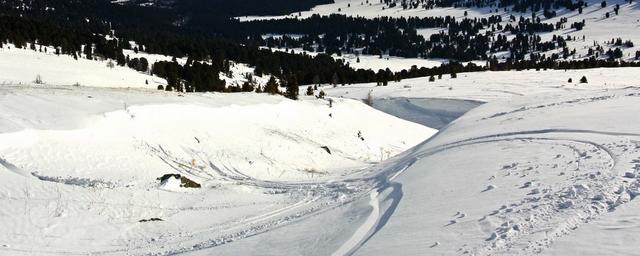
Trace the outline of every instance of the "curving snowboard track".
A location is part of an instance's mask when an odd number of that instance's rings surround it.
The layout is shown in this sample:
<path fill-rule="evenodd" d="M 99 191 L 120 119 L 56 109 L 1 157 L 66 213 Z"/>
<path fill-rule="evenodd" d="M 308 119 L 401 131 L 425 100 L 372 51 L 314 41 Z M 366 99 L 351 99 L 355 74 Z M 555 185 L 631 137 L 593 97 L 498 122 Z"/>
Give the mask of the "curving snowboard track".
<path fill-rule="evenodd" d="M 503 254 L 507 255 L 536 254 L 543 253 L 558 238 L 569 235 L 574 230 L 628 203 L 640 194 L 640 170 L 638 164 L 640 157 L 640 132 L 627 132 L 638 130 L 628 113 L 621 106 L 638 103 L 637 94 L 623 90 L 612 93 L 608 92 L 585 96 L 576 95 L 551 101 L 547 99 L 513 107 L 516 110 L 504 111 L 504 107 L 495 107 L 490 103 L 442 130 L 439 134 L 410 151 L 404 158 L 412 159 L 411 163 L 424 163 L 418 168 L 409 168 L 411 172 L 429 171 L 429 164 L 443 164 L 434 160 L 443 154 L 456 154 L 450 152 L 467 152 L 465 156 L 473 158 L 474 151 L 480 148 L 500 151 L 521 150 L 531 155 L 518 156 L 514 155 L 513 159 L 524 158 L 529 161 L 515 161 L 505 165 L 486 180 L 488 184 L 510 178 L 522 182 L 510 185 L 530 192 L 521 197 L 507 201 L 501 206 L 469 219 L 464 213 L 456 213 L 457 218 L 429 232 L 427 223 L 423 234 L 457 225 L 462 220 L 466 226 L 478 227 L 485 235 L 481 239 L 455 242 L 458 246 L 455 252 L 460 254 L 487 255 Z M 533 152 L 563 152 L 573 152 L 569 154 L 559 154 L 550 160 L 542 160 Z M 484 126 L 495 127 L 506 132 L 492 134 L 492 129 L 476 129 Z M 496 186 L 490 185 L 480 193 L 495 193 Z M 594 122 L 581 122 L 575 115 L 584 111 L 584 118 Z M 620 130 L 613 128 L 609 122 L 618 123 Z M 398 233 L 397 227 L 404 224 L 395 224 L 393 231 Z M 538 116 L 550 116 L 549 122 Z M 430 248 L 438 247 L 441 243 L 437 241 Z M 456 136 L 461 139 L 453 141 L 447 139 Z M 538 121 L 526 122 L 536 116 Z M 480 135 L 465 137 L 464 133 Z M 594 108 L 601 113 L 591 114 Z M 566 115 L 575 119 L 560 118 Z M 449 254 L 454 250 L 443 250 Z M 488 115 L 491 118 L 477 118 Z"/>

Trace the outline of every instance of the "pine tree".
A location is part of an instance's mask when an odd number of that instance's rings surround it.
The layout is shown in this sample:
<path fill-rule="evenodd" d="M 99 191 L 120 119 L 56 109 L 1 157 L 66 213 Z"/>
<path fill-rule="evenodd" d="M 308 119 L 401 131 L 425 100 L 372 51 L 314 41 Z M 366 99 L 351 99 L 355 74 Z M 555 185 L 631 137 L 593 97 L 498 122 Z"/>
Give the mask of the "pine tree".
<path fill-rule="evenodd" d="M 242 86 L 241 91 L 246 92 L 251 92 L 255 89 L 254 88 L 253 84 L 248 81 L 244 82 Z"/>
<path fill-rule="evenodd" d="M 123 53 L 121 51 L 117 56 L 117 64 L 120 66 L 125 66 L 126 64 L 126 59 Z"/>
<path fill-rule="evenodd" d="M 85 54 L 87 59 L 91 60 L 93 59 L 92 54 L 92 46 L 90 44 L 86 44 L 88 45 L 85 45 L 84 50 L 84 54 Z"/>
<path fill-rule="evenodd" d="M 271 94 L 278 94 L 279 92 L 278 86 L 279 88 L 279 86 L 274 76 L 271 76 L 264 88 L 264 92 Z"/>
<path fill-rule="evenodd" d="M 583 76 L 580 80 L 580 83 L 588 83 L 588 81 L 586 77 L 587 76 Z"/>
<path fill-rule="evenodd" d="M 289 80 L 287 84 L 286 91 L 286 97 L 293 100 L 297 100 L 298 99 L 299 91 L 299 85 L 297 79 L 295 75 L 292 75 Z"/>

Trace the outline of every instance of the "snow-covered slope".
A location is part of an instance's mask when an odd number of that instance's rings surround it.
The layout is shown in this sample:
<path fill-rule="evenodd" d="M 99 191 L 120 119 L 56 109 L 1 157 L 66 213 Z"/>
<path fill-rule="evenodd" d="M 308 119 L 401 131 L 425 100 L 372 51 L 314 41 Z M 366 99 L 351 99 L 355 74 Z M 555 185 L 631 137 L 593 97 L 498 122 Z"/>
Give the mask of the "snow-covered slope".
<path fill-rule="evenodd" d="M 154 90 L 97 88 L 64 86 L 23 86 L 0 86 L 0 221 L 4 224 L 0 236 L 0 254 L 134 254 L 183 252 L 223 244 L 272 229 L 321 210 L 353 200 L 354 196 L 370 186 L 365 180 L 356 181 L 362 169 L 403 151 L 432 135 L 436 131 L 376 111 L 356 100 L 335 99 L 330 107 L 327 100 L 307 99 L 291 101 L 279 96 L 252 93 L 236 94 L 179 94 Z M 156 178 L 173 173 L 182 175 L 202 185 L 200 189 L 178 187 L 178 180 L 172 179 L 162 184 Z"/>
<path fill-rule="evenodd" d="M 299 102 L 262 94 L 184 94 L 142 89 L 120 89 L 41 85 L 0 86 L 0 220 L 5 224 L 0 235 L 0 254 L 160 254 L 227 255 L 250 254 L 360 255 L 489 254 L 571 253 L 578 244 L 593 254 L 615 251 L 622 254 L 634 254 L 635 199 L 640 187 L 640 143 L 636 107 L 640 102 L 636 68 L 614 69 L 469 73 L 428 83 L 425 78 L 401 81 L 388 86 L 360 85 L 321 88 L 333 96 L 333 102 L 308 97 Z M 424 113 L 452 117 L 440 120 L 442 129 L 433 137 L 434 130 L 378 112 L 360 102 L 371 93 L 374 106 L 399 115 Z M 200 189 L 180 187 L 177 178 L 162 183 L 155 178 L 176 172 L 202 185 Z M 460 100 L 486 103 L 449 124 L 451 120 L 477 104 L 446 112 Z M 566 83 L 569 77 L 576 81 L 585 74 L 589 84 Z"/>
<path fill-rule="evenodd" d="M 107 67 L 107 61 L 95 61 L 82 58 L 76 60 L 72 57 L 68 55 L 55 55 L 55 49 L 47 47 L 47 53 L 26 49 L 19 49 L 9 44 L 0 49 L 0 84 L 35 84 L 36 78 L 39 76 L 42 83 L 50 85 L 72 85 L 102 87 L 139 88 L 150 88 L 155 89 L 159 85 L 166 85 L 166 81 L 160 78 L 141 73 L 129 68 L 117 66 L 111 68 Z"/>
<path fill-rule="evenodd" d="M 471 111 L 442 130 L 432 138 L 399 156 L 367 170 L 362 174 L 377 182 L 369 193 L 360 193 L 360 199 L 269 232 L 225 245 L 192 253 L 196 255 L 221 254 L 260 254 L 275 255 L 296 252 L 313 255 L 344 254 L 367 255 L 484 255 L 573 254 L 578 251 L 591 255 L 614 254 L 633 255 L 635 251 L 636 212 L 640 205 L 634 198 L 640 191 L 638 162 L 640 158 L 638 119 L 634 109 L 640 102 L 640 91 L 637 87 L 604 91 L 588 91 L 557 94 L 545 93 L 493 101 Z"/>
<path fill-rule="evenodd" d="M 640 103 L 640 90 L 634 88 L 595 93 L 576 93 L 561 95 L 539 95 L 485 104 L 462 117 L 430 140 L 413 149 L 405 156 L 390 162 L 390 167 L 408 164 L 408 168 L 389 184 L 401 187 L 403 196 L 389 221 L 358 251 L 358 255 L 385 254 L 494 254 L 508 255 L 544 252 L 550 247 L 565 253 L 574 253 L 573 246 L 578 242 L 587 251 L 595 255 L 604 250 L 597 248 L 602 244 L 615 244 L 617 253 L 631 254 L 635 251 L 632 237 L 591 235 L 590 231 L 607 230 L 610 226 L 594 219 L 614 220 L 621 230 L 633 230 L 634 225 L 616 217 L 618 208 L 628 213 L 639 206 L 633 199 L 639 192 L 640 183 L 636 178 L 639 171 L 636 165 L 640 155 L 638 117 L 633 109 Z M 553 243 L 561 237 L 561 243 Z M 603 240 L 590 239 L 595 236 Z M 574 238 L 574 232 L 581 235 Z"/>
<path fill-rule="evenodd" d="M 601 68 L 599 69 L 571 70 L 525 71 L 489 72 L 460 73 L 456 79 L 445 74 L 441 79 L 437 79 L 433 82 L 429 82 L 427 77 L 403 80 L 399 82 L 390 82 L 388 86 L 376 86 L 376 84 L 359 84 L 333 87 L 328 85 L 319 88 L 332 96 L 365 100 L 370 98 L 373 107 L 393 115 L 434 128 L 438 129 L 481 103 L 527 95 L 546 93 L 561 95 L 589 91 L 598 91 L 635 86 L 640 86 L 640 80 L 635 74 L 640 72 L 640 68 Z M 578 83 L 583 76 L 587 78 L 588 83 Z"/>
<path fill-rule="evenodd" d="M 55 48 L 36 46 L 37 51 L 27 49 L 19 49 L 9 44 L 0 49 L 0 85 L 15 85 L 19 84 L 28 85 L 38 84 L 55 85 L 70 85 L 96 87 L 127 88 L 138 88 L 157 89 L 158 85 L 166 86 L 166 80 L 149 74 L 145 72 L 138 72 L 130 68 L 116 65 L 112 68 L 108 67 L 108 60 L 89 60 L 81 57 L 76 60 L 70 55 L 55 55 Z M 254 68 L 242 63 L 235 63 L 231 62 L 230 73 L 220 73 L 220 78 L 225 81 L 228 86 L 240 86 L 247 81 L 247 74 L 253 75 Z M 123 53 L 131 58 L 146 58 L 151 66 L 158 61 L 172 61 L 173 57 L 142 52 L 137 53 L 131 50 L 124 50 Z M 255 84 L 264 86 L 269 78 L 268 74 L 261 77 L 251 76 Z M 177 62 L 182 65 L 186 64 L 187 58 L 176 58 Z M 48 51 L 44 52 L 45 47 Z M 36 79 L 40 80 L 37 84 Z"/>

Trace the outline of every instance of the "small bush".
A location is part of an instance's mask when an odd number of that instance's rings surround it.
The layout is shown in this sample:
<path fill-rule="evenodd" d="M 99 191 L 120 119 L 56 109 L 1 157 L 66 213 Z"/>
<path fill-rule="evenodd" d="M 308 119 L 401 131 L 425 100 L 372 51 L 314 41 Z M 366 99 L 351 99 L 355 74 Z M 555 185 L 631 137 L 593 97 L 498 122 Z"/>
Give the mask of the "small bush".
<path fill-rule="evenodd" d="M 36 84 L 44 84 L 44 80 L 43 82 L 41 75 L 38 74 L 35 79 L 34 82 Z"/>

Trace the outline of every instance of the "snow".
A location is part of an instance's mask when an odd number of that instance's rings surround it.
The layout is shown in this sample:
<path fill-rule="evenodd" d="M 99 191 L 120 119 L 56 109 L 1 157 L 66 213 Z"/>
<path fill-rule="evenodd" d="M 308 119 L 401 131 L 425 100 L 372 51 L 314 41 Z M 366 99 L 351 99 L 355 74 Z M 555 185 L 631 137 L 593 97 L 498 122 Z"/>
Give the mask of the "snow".
<path fill-rule="evenodd" d="M 166 80 L 143 72 L 138 72 L 129 68 L 116 65 L 112 68 L 107 67 L 108 60 L 89 60 L 81 57 L 76 60 L 70 55 L 55 55 L 55 48 L 45 47 L 47 52 L 34 51 L 27 48 L 23 49 L 15 48 L 11 43 L 0 49 L 0 85 L 14 85 L 18 84 L 31 85 L 36 84 L 36 79 L 39 75 L 44 85 L 70 85 L 96 87 L 129 88 L 136 88 L 157 89 L 158 85 L 166 86 Z M 253 74 L 254 68 L 242 63 L 231 62 L 230 73 L 221 73 L 220 78 L 226 81 L 228 86 L 240 86 L 247 81 L 247 74 Z M 123 53 L 131 58 L 146 58 L 150 66 L 159 61 L 172 61 L 173 57 L 142 52 L 135 53 L 131 50 L 123 50 Z M 254 82 L 258 85 L 265 85 L 270 76 L 265 75 L 261 77 L 253 76 Z M 176 61 L 183 66 L 187 62 L 187 58 L 177 58 Z"/>
<path fill-rule="evenodd" d="M 469 112 L 443 129 L 434 137 L 396 157 L 365 171 L 379 182 L 370 194 L 364 193 L 355 202 L 309 218 L 299 224 L 282 227 L 276 231 L 248 238 L 237 244 L 230 244 L 201 253 L 251 252 L 250 245 L 268 244 L 268 252 L 282 252 L 289 244 L 285 240 L 301 236 L 318 242 L 304 243 L 305 251 L 320 255 L 335 252 L 353 252 L 357 255 L 422 255 L 459 253 L 481 255 L 550 254 L 573 254 L 577 245 L 588 254 L 635 254 L 635 221 L 632 213 L 638 203 L 632 199 L 638 194 L 639 180 L 624 177 L 625 172 L 635 172 L 640 154 L 635 106 L 639 103 L 640 90 L 636 87 L 606 90 L 593 84 L 594 89 L 568 92 L 536 92 L 523 96 L 513 96 L 493 100 Z M 302 234 L 299 226 L 325 233 L 328 239 L 354 221 L 360 224 L 342 244 L 324 243 L 325 236 L 316 232 Z M 331 218 L 334 228 L 326 227 L 327 218 Z M 371 203 L 371 195 L 377 196 L 379 204 Z M 378 218 L 374 226 L 370 218 Z"/>
<path fill-rule="evenodd" d="M 134 254 L 187 252 L 199 247 L 218 245 L 266 231 L 327 207 L 352 201 L 351 195 L 367 187 L 367 181 L 344 182 L 356 178 L 362 170 L 403 151 L 434 134 L 434 130 L 376 111 L 357 100 L 335 99 L 330 108 L 327 101 L 309 97 L 295 102 L 279 96 L 250 93 L 226 94 L 180 94 L 155 90 L 56 86 L 0 86 L 0 201 L 0 219 L 4 224 L 0 239 L 6 246 L 0 253 L 18 254 L 93 253 L 120 254 L 126 252 Z M 171 173 L 179 173 L 203 185 L 201 189 L 180 188 L 180 180 L 170 180 L 161 185 L 157 178 Z M 321 146 L 331 148 L 330 155 Z M 142 222 L 155 218 L 163 221 Z"/>
<path fill-rule="evenodd" d="M 170 191 L 180 191 L 181 183 L 180 179 L 172 176 L 161 182 L 160 186 L 159 187 L 160 189 Z"/>
<path fill-rule="evenodd" d="M 280 254 L 294 252 L 319 255 L 444 254 L 454 252 L 477 254 L 565 253 L 576 245 L 597 247 L 601 243 L 585 242 L 595 236 L 621 253 L 633 252 L 633 221 L 626 222 L 637 203 L 632 199 L 640 193 L 637 117 L 638 91 L 637 68 L 463 73 L 428 83 L 427 78 L 409 79 L 384 86 L 369 84 L 320 88 L 333 98 L 331 108 L 327 100 L 304 97 L 299 101 L 255 93 L 223 94 L 181 94 L 154 90 L 43 85 L 5 85 L 0 87 L 0 201 L 0 219 L 6 224 L 0 238 L 2 252 L 13 254 L 96 253 L 110 254 L 183 253 L 195 255 L 228 254 Z M 161 184 L 156 178 L 170 173 L 179 173 L 203 185 L 200 189 L 181 188 L 178 179 Z M 435 130 L 379 112 L 361 102 L 371 93 L 374 107 L 404 118 L 441 129 L 435 136 Z M 620 226 L 621 234 L 601 237 L 612 224 Z M 586 75 L 589 84 L 568 84 L 567 79 Z"/>
<path fill-rule="evenodd" d="M 76 61 L 72 56 L 66 55 L 55 55 L 55 49 L 47 47 L 47 53 L 34 51 L 29 49 L 19 49 L 10 44 L 0 48 L 0 84 L 34 84 L 37 77 L 39 74 L 44 84 L 49 85 L 74 85 L 99 87 L 138 88 L 150 88 L 155 89 L 159 85 L 167 85 L 164 79 L 141 73 L 129 68 L 125 67 L 116 66 L 112 68 L 107 67 L 107 61 L 97 61 L 80 58 Z"/>
<path fill-rule="evenodd" d="M 589 221 L 602 215 L 606 219 L 610 211 L 628 203 L 628 188 L 617 194 L 613 192 L 622 184 L 629 183 L 621 175 L 631 167 L 629 163 L 640 155 L 635 140 L 637 136 L 637 117 L 630 108 L 638 102 L 638 88 L 601 92 L 583 92 L 559 95 L 545 94 L 521 97 L 516 101 L 488 103 L 469 112 L 430 140 L 412 150 L 401 159 L 414 159 L 414 163 L 394 181 L 402 184 L 404 196 L 389 223 L 356 253 L 361 255 L 402 253 L 409 254 L 438 254 L 455 251 L 476 254 L 525 254 L 543 252 L 549 247 L 554 248 L 553 242 L 561 236 L 571 240 L 573 229 L 591 225 Z M 529 195 L 530 189 L 521 188 L 521 183 L 535 181 L 532 185 L 540 188 L 542 195 Z M 467 213 L 466 221 L 451 223 L 451 217 L 460 208 Z M 588 200 L 596 194 L 604 194 L 604 203 Z M 619 252 L 633 253 L 633 246 L 618 247 Z M 589 239 L 590 247 L 598 247 L 598 240 Z M 428 246 L 439 240 L 440 246 L 433 248 Z M 628 186 L 637 187 L 635 179 Z M 564 252 L 570 252 L 572 247 L 565 247 Z M 517 113 L 508 110 L 526 109 Z"/>
<path fill-rule="evenodd" d="M 176 93 L 150 90 L 166 81 L 124 68 L 107 69 L 106 63 L 4 47 L 0 52 L 0 143 L 0 254 L 15 255 L 92 254 L 123 255 L 173 254 L 202 255 L 419 255 L 464 254 L 480 255 L 577 254 L 594 255 L 611 254 L 632 255 L 636 253 L 640 184 L 640 134 L 637 107 L 640 103 L 639 68 L 460 73 L 455 80 L 446 75 L 432 83 L 426 78 L 407 79 L 384 86 L 365 84 L 320 87 L 330 98 L 303 97 L 299 102 L 264 94 Z M 622 15 L 604 20 L 596 1 L 591 1 L 585 17 L 563 12 L 570 22 L 587 17 L 587 40 L 610 40 L 611 30 L 629 40 L 637 36 L 637 4 L 622 4 Z M 339 0 L 335 4 L 320 6 L 302 14 L 337 12 L 366 16 L 449 15 L 461 16 L 465 9 L 403 10 L 396 8 L 381 10 L 379 3 L 358 7 L 361 1 Z M 391 64 L 361 56 L 361 67 L 404 67 L 414 62 L 409 59 L 390 59 Z M 181 188 L 178 178 L 161 183 L 156 178 L 176 172 L 203 185 L 200 189 Z M 227 83 L 239 83 L 253 68 L 237 63 Z M 128 52 L 133 57 L 167 61 L 167 56 Z M 470 17 L 492 15 L 485 9 L 471 9 Z M 569 77 L 576 81 L 586 75 L 589 84 L 568 83 Z M 373 109 L 361 102 L 371 96 Z M 45 84 L 33 83 L 39 73 Z M 346 55 L 353 67 L 354 56 Z"/>
<path fill-rule="evenodd" d="M 588 91 L 597 91 L 635 86 L 640 86 L 640 80 L 633 74 L 640 72 L 640 68 L 600 68 L 598 69 L 572 70 L 559 70 L 487 72 L 460 73 L 457 78 L 452 78 L 447 74 L 433 82 L 429 82 L 427 77 L 403 80 L 399 82 L 389 82 L 388 86 L 378 86 L 374 83 L 339 86 L 323 86 L 319 88 L 331 96 L 365 100 L 370 96 L 373 102 L 372 106 L 377 109 L 413 122 L 419 123 L 435 129 L 439 129 L 482 103 L 509 99 L 520 96 L 544 93 L 560 94 L 567 94 Z M 586 76 L 589 82 L 585 84 L 567 82 L 570 77 L 577 82 L 582 76 Z"/>
<path fill-rule="evenodd" d="M 547 254 L 572 254 L 576 245 L 593 255 L 611 252 L 633 255 L 635 248 L 633 210 L 624 210 L 637 204 L 632 198 L 638 193 L 638 180 L 624 177 L 626 172 L 638 172 L 637 164 L 640 153 L 636 123 L 640 121 L 634 111 L 640 91 L 633 76 L 635 69 L 594 69 L 569 72 L 595 78 L 588 84 L 569 89 L 557 85 L 564 81 L 564 71 L 514 72 L 466 74 L 451 82 L 459 85 L 448 98 L 437 91 L 419 90 L 410 93 L 416 100 L 440 97 L 455 100 L 470 100 L 487 102 L 442 128 L 437 135 L 400 155 L 364 171 L 365 175 L 377 181 L 369 193 L 360 193 L 359 200 L 306 218 L 302 221 L 259 235 L 246 238 L 242 241 L 191 253 L 195 255 L 244 253 L 275 254 L 295 251 L 318 255 L 350 253 L 357 255 L 415 255 L 448 254 L 452 252 L 482 255 Z M 405 85 L 421 86 L 427 79 L 414 79 L 383 87 L 360 85 L 349 88 L 324 88 L 329 94 L 350 91 L 349 96 L 356 98 L 367 94 L 352 90 L 358 88 L 394 98 L 407 94 Z M 622 232 L 611 236 L 589 235 L 606 228 L 607 233 Z M 494 78 L 491 83 L 473 82 L 485 76 Z M 371 202 L 371 196 L 378 197 L 378 203 Z M 505 90 L 491 90 L 495 87 L 506 87 Z M 260 244 L 261 251 L 252 250 Z M 604 244 L 608 250 L 597 248 Z M 305 238 L 298 245 L 298 237 Z M 596 78 L 601 72 L 605 77 Z"/>
<path fill-rule="evenodd" d="M 349 85 L 333 87 L 329 86 L 320 87 L 330 96 L 360 99 L 365 99 L 371 90 L 373 99 L 398 98 L 420 98 L 461 99 L 484 102 L 542 93 L 555 93 L 560 94 L 587 91 L 595 91 L 636 86 L 640 86 L 640 80 L 635 74 L 640 72 L 640 68 L 598 68 L 596 69 L 568 70 L 535 70 L 459 73 L 457 78 L 451 78 L 449 74 L 444 74 L 442 79 L 438 79 L 434 82 L 429 82 L 427 77 L 408 79 L 397 82 L 389 82 L 389 86 L 378 86 L 374 83 Z M 588 79 L 588 83 L 582 84 L 577 82 L 584 76 Z M 569 84 L 568 79 L 572 78 L 573 82 Z"/>

